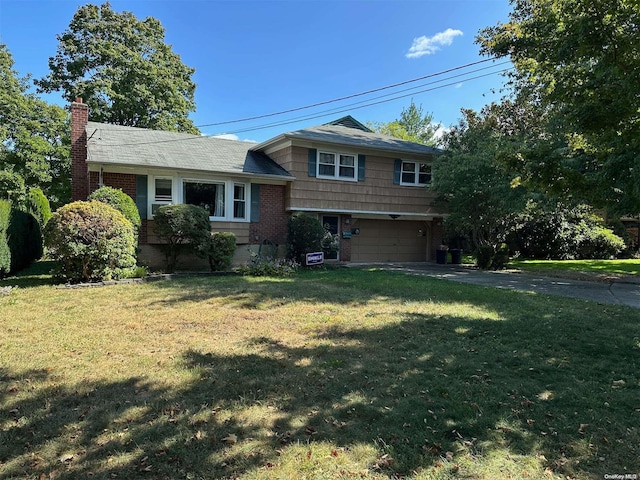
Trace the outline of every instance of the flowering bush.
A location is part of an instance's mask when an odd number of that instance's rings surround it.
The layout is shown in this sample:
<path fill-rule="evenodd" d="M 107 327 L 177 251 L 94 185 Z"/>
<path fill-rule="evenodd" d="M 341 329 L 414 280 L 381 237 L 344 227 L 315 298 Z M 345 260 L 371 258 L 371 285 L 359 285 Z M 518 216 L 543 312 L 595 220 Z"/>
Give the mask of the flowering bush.
<path fill-rule="evenodd" d="M 300 266 L 300 264 L 294 260 L 281 258 L 268 258 L 262 257 L 251 251 L 251 261 L 246 265 L 239 267 L 238 271 L 243 275 L 262 276 L 275 276 L 280 277 L 294 275 Z"/>

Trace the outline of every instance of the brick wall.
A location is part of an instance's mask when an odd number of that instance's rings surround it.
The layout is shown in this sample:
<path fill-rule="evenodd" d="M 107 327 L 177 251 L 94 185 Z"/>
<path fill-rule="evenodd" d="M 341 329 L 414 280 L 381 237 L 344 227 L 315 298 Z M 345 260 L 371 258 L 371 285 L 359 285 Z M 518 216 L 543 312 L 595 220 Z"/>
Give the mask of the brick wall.
<path fill-rule="evenodd" d="M 250 243 L 257 244 L 268 238 L 277 245 L 282 245 L 286 244 L 287 236 L 287 227 L 288 215 L 285 209 L 285 197 L 286 187 L 284 186 L 262 184 L 260 187 L 260 218 L 259 222 L 252 222 L 250 226 Z"/>
<path fill-rule="evenodd" d="M 103 174 L 103 185 L 112 187 L 121 190 L 132 198 L 135 203 L 136 195 L 136 175 L 132 174 L 115 173 L 105 172 Z M 90 172 L 89 189 L 89 194 L 99 188 L 99 172 Z"/>
<path fill-rule="evenodd" d="M 81 97 L 71 104 L 71 179 L 72 201 L 85 200 L 89 193 L 89 188 L 88 169 L 86 161 L 87 155 L 87 137 L 85 129 L 88 121 L 88 106 L 82 102 Z"/>

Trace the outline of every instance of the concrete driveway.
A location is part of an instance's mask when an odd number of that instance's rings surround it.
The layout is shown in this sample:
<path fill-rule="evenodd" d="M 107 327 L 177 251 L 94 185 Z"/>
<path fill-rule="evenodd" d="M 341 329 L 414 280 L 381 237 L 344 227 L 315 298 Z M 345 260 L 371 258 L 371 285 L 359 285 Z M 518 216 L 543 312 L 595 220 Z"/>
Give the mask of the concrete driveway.
<path fill-rule="evenodd" d="M 349 267 L 364 268 L 377 268 L 394 271 L 399 271 L 417 275 L 424 275 L 454 281 L 485 286 L 569 297 L 590 300 L 598 303 L 607 304 L 625 305 L 635 308 L 640 308 L 640 279 L 604 282 L 600 281 L 584 281 L 500 271 L 484 271 L 471 267 L 456 265 L 442 265 L 430 263 L 383 263 L 378 264 L 350 264 Z"/>

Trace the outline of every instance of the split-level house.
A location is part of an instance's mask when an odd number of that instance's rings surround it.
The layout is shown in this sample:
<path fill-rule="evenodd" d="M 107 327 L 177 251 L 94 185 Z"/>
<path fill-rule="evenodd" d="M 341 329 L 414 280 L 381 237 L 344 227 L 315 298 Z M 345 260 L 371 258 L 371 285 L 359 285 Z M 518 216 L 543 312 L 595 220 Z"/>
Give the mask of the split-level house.
<path fill-rule="evenodd" d="M 236 235 L 238 246 L 234 260 L 237 264 L 248 259 L 250 250 L 257 251 L 265 244 L 278 246 L 282 255 L 287 238 L 287 220 L 292 213 L 303 212 L 316 216 L 331 232 L 340 235 L 340 248 L 334 260 L 345 262 L 416 262 L 434 260 L 436 247 L 442 242 L 442 209 L 435 204 L 436 195 L 430 191 L 431 164 L 440 151 L 431 147 L 375 133 L 350 116 L 319 126 L 282 134 L 259 144 L 248 142 L 98 123 L 88 121 L 88 106 L 78 99 L 72 105 L 72 195 L 74 200 L 85 200 L 89 193 L 104 185 L 120 188 L 134 199 L 143 220 L 140 236 L 141 258 L 151 264 L 159 264 L 161 259 L 157 247 L 160 241 L 153 232 L 153 215 L 160 206 L 172 203 L 191 203 L 203 206 L 209 213 L 213 231 L 230 231 Z"/>

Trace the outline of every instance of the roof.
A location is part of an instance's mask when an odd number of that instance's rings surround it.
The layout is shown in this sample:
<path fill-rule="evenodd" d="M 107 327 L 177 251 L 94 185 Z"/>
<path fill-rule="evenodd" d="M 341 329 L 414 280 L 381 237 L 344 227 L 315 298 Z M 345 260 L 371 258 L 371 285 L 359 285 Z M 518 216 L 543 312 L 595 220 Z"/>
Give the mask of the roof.
<path fill-rule="evenodd" d="M 422 144 L 408 141 L 370 131 L 359 122 L 349 116 L 323 125 L 286 133 L 255 146 L 255 150 L 261 150 L 284 139 L 294 139 L 350 147 L 354 147 L 386 151 L 386 152 L 398 154 L 433 155 L 444 153 L 442 150 Z M 350 119 L 367 129 L 365 130 L 354 124 L 352 127 L 348 126 Z"/>
<path fill-rule="evenodd" d="M 261 176 L 276 176 L 285 179 L 293 179 L 292 175 L 263 153 L 252 150 L 256 143 L 181 133 L 161 131 L 93 122 L 88 122 L 86 127 L 87 137 L 88 162 L 93 163 L 155 168 L 165 168 L 233 174 L 249 174 Z"/>
<path fill-rule="evenodd" d="M 351 116 L 347 114 L 347 116 L 341 118 L 325 124 L 327 126 L 333 125 L 336 126 L 343 126 L 349 128 L 353 128 L 361 130 L 367 132 L 373 132 L 367 127 L 361 123 Z"/>

